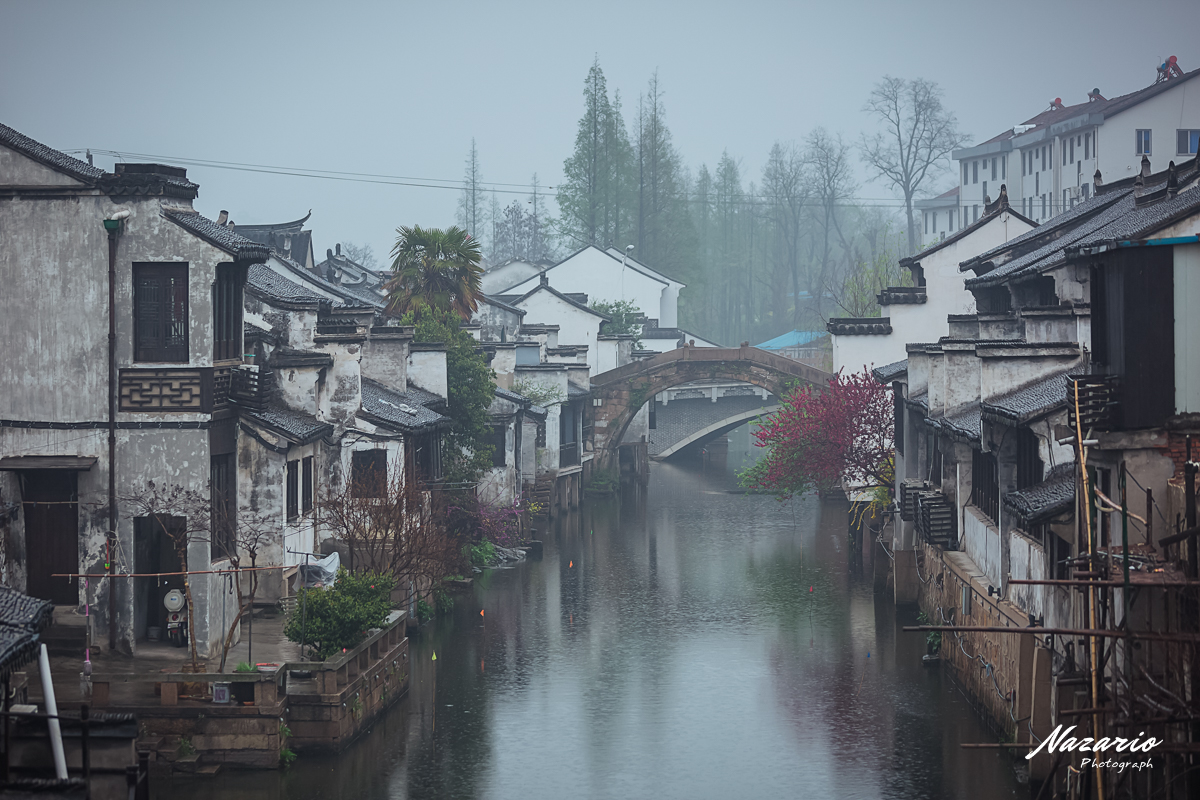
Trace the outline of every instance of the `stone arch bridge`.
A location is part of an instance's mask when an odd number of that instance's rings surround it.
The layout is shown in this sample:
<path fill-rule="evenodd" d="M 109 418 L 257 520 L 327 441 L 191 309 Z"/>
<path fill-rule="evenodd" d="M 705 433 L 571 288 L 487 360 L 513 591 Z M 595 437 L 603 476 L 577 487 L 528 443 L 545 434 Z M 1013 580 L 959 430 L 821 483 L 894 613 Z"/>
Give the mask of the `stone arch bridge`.
<path fill-rule="evenodd" d="M 661 391 L 687 383 L 699 381 L 741 381 L 765 389 L 777 397 L 783 397 L 791 383 L 798 381 L 823 388 L 833 375 L 785 357 L 743 344 L 740 348 L 704 348 L 688 346 L 659 354 L 649 359 L 632 363 L 594 376 L 591 381 L 594 410 L 594 437 L 597 467 L 601 469 L 615 468 L 617 464 L 617 449 L 631 421 L 641 406 Z"/>

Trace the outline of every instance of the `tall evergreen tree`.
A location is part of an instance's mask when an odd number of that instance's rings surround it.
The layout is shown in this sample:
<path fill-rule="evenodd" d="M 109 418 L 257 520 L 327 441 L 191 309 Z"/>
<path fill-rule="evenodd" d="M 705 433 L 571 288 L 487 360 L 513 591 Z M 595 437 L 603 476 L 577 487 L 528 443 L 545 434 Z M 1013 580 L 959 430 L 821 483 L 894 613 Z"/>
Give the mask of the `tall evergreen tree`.
<path fill-rule="evenodd" d="M 639 104 L 636 141 L 636 189 L 637 259 L 667 274 L 686 280 L 694 242 L 687 207 L 687 197 L 690 184 L 666 123 L 662 92 L 656 71 L 650 79 L 646 93 Z"/>
<path fill-rule="evenodd" d="M 458 226 L 463 229 L 476 241 L 481 241 L 481 237 L 486 229 L 487 209 L 488 200 L 482 183 L 483 179 L 478 152 L 474 138 L 472 138 L 470 150 L 466 159 L 463 183 L 459 199 L 456 219 Z"/>

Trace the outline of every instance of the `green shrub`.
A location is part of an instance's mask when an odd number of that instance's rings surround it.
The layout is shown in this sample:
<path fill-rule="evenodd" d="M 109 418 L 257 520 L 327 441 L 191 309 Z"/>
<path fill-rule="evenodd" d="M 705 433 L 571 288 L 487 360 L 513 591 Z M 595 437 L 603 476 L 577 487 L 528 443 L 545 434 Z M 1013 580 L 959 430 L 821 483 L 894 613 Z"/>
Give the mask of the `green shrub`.
<path fill-rule="evenodd" d="M 234 671 L 236 673 L 248 673 L 255 672 L 256 668 L 248 662 L 243 661 L 237 665 Z"/>
<path fill-rule="evenodd" d="M 279 755 L 280 765 L 285 769 L 291 766 L 297 758 L 297 754 L 288 747 L 284 747 L 280 750 Z"/>
<path fill-rule="evenodd" d="M 451 612 L 454 606 L 454 599 L 444 590 L 440 588 L 434 591 L 434 601 L 436 609 L 439 614 L 443 614 Z"/>
<path fill-rule="evenodd" d="M 340 651 L 358 646 L 368 630 L 382 626 L 392 608 L 390 596 L 394 583 L 393 577 L 374 573 L 350 573 L 343 567 L 339 572 L 335 585 L 330 589 L 302 589 L 298 601 L 298 609 L 303 608 L 304 612 L 292 614 L 284 630 L 288 640 L 312 647 L 317 660 L 324 660 Z"/>
<path fill-rule="evenodd" d="M 606 495 L 616 493 L 620 487 L 620 476 L 619 471 L 615 469 L 609 470 L 597 470 L 593 472 L 589 480 L 585 486 L 585 491 L 592 494 L 602 494 Z"/>
<path fill-rule="evenodd" d="M 485 539 L 476 544 L 469 546 L 468 556 L 472 566 L 481 567 L 485 566 L 493 560 L 495 555 L 495 548 L 493 544 Z"/>
<path fill-rule="evenodd" d="M 426 601 L 420 598 L 416 605 L 416 612 L 418 623 L 422 624 L 426 622 L 434 616 L 434 608 Z"/>

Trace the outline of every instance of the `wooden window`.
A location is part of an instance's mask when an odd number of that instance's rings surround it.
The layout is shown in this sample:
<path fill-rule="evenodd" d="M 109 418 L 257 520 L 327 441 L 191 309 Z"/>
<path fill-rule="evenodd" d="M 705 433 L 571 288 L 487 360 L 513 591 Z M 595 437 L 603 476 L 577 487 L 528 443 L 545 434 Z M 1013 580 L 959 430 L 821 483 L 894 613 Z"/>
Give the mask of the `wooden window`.
<path fill-rule="evenodd" d="M 210 558 L 214 560 L 235 555 L 236 476 L 235 463 L 233 454 L 211 456 L 210 461 L 211 512 L 212 538 L 210 545 Z"/>
<path fill-rule="evenodd" d="M 185 363 L 189 361 L 188 337 L 188 264 L 134 264 L 134 360 L 140 362 L 166 362 Z"/>
<path fill-rule="evenodd" d="M 993 158 L 991 161 L 991 178 L 993 181 L 997 179 L 997 158 Z"/>
<path fill-rule="evenodd" d="M 491 443 L 493 448 L 492 457 L 492 467 L 503 467 L 507 465 L 506 450 L 506 425 L 492 425 L 492 432 Z"/>
<path fill-rule="evenodd" d="M 214 347 L 213 359 L 218 361 L 225 360 L 241 359 L 242 353 L 243 297 L 240 271 L 234 264 L 220 264 L 217 269 L 217 279 L 213 286 Z"/>
<path fill-rule="evenodd" d="M 1200 130 L 1193 129 L 1189 130 L 1177 130 L 1177 155 L 1196 155 L 1200 149 Z"/>
<path fill-rule="evenodd" d="M 387 451 L 382 449 L 356 451 L 352 453 L 351 488 L 352 497 L 366 498 L 373 497 L 384 497 L 386 493 L 387 481 Z"/>
<path fill-rule="evenodd" d="M 978 161 L 972 161 L 972 184 L 978 184 L 979 163 Z"/>
<path fill-rule="evenodd" d="M 1039 441 L 1037 436 L 1030 428 L 1020 428 L 1017 434 L 1017 489 L 1022 490 L 1038 484 L 1042 481 L 1044 466 L 1039 454 Z"/>
<path fill-rule="evenodd" d="M 1088 133 L 1084 135 L 1083 143 L 1084 149 L 1084 160 L 1090 160 L 1091 133 Z"/>
<path fill-rule="evenodd" d="M 306 514 L 310 513 L 313 509 L 314 505 L 314 457 L 308 456 L 302 460 L 302 511 Z"/>
<path fill-rule="evenodd" d="M 295 521 L 299 516 L 299 461 L 293 460 L 286 463 L 286 511 L 288 521 Z"/>
<path fill-rule="evenodd" d="M 897 454 L 903 456 L 904 454 L 904 438 L 905 406 L 900 382 L 893 382 L 892 386 L 893 396 L 894 424 L 894 446 Z"/>
<path fill-rule="evenodd" d="M 979 450 L 973 450 L 972 466 L 973 504 L 994 523 L 998 522 L 999 516 L 999 496 L 998 469 L 995 457 L 990 453 L 986 453 Z"/>

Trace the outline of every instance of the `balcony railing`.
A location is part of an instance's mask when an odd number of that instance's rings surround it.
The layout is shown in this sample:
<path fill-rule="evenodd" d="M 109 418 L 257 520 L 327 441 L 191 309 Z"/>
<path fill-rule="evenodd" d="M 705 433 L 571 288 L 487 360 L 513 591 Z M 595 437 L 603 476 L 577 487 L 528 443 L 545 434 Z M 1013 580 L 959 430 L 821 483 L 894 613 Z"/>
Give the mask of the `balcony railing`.
<path fill-rule="evenodd" d="M 213 409 L 218 410 L 223 409 L 228 407 L 230 391 L 231 377 L 231 367 L 218 367 L 213 369 Z"/>
<path fill-rule="evenodd" d="M 1089 430 L 1111 430 L 1120 423 L 1120 405 L 1118 399 L 1119 378 L 1113 375 L 1069 375 L 1067 379 L 1068 424 L 1073 432 L 1077 429 L 1076 412 L 1076 383 L 1078 387 L 1078 403 L 1079 415 L 1078 426 L 1086 435 Z"/>
<path fill-rule="evenodd" d="M 266 405 L 267 395 L 270 373 L 259 369 L 255 366 L 241 366 L 231 370 L 229 394 L 231 400 L 238 405 L 245 408 L 255 410 L 262 410 Z"/>

